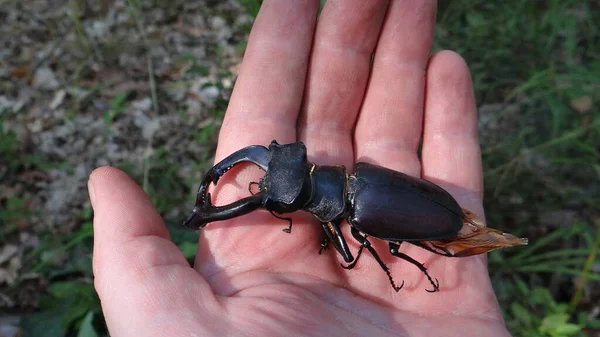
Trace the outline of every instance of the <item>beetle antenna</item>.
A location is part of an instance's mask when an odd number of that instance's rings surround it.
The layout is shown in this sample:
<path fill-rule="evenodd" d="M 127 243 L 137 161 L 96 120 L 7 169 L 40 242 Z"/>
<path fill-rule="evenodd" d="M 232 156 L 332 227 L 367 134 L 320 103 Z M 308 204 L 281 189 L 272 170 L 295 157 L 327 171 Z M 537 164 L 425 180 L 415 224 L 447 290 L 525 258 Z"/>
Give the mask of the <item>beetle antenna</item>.
<path fill-rule="evenodd" d="M 291 233 L 292 225 L 292 219 L 287 217 L 283 217 L 279 216 L 272 211 L 269 211 L 273 216 L 279 219 L 284 220 L 288 222 L 288 227 L 283 229 L 282 231 L 286 233 Z"/>

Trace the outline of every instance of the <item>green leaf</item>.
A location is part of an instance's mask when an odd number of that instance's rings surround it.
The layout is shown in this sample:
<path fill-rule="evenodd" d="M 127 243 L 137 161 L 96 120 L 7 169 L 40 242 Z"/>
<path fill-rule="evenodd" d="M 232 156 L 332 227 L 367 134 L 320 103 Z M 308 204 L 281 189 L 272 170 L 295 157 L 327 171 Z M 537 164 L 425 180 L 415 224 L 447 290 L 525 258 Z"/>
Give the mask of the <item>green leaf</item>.
<path fill-rule="evenodd" d="M 125 101 L 127 97 L 127 95 L 123 93 L 118 93 L 117 95 L 113 97 L 110 103 L 111 108 L 119 112 L 123 110 L 124 108 L 123 104 Z"/>
<path fill-rule="evenodd" d="M 172 239 L 178 246 L 186 242 L 198 242 L 198 234 L 196 231 L 192 231 L 187 228 L 185 228 L 179 223 L 175 224 L 169 224 L 168 229 Z"/>
<path fill-rule="evenodd" d="M 91 312 L 88 312 L 83 321 L 78 332 L 77 337 L 98 337 L 98 335 L 95 330 L 93 326 L 93 324 L 94 312 L 90 311 Z"/>
<path fill-rule="evenodd" d="M 81 218 L 85 220 L 90 219 L 92 219 L 93 213 L 92 207 L 87 205 L 85 205 L 81 213 Z"/>
<path fill-rule="evenodd" d="M 552 295 L 551 294 L 547 288 L 537 287 L 535 287 L 529 299 L 531 303 L 540 304 L 546 304 L 553 303 Z"/>
<path fill-rule="evenodd" d="M 580 331 L 581 329 L 582 328 L 578 325 L 569 323 L 567 323 L 557 327 L 553 333 L 550 333 L 554 336 L 570 336 Z"/>
<path fill-rule="evenodd" d="M 179 244 L 179 248 L 187 259 L 193 258 L 195 256 L 197 249 L 197 244 L 193 242 L 186 241 Z"/>
<path fill-rule="evenodd" d="M 599 330 L 600 332 L 600 319 L 587 320 L 587 313 L 581 313 L 584 319 L 586 327 L 595 330 Z"/>
<path fill-rule="evenodd" d="M 73 291 L 77 288 L 77 284 L 70 282 L 58 282 L 50 285 L 47 290 L 52 296 L 59 299 L 63 298 L 67 298 L 74 295 L 75 291 Z"/>
<path fill-rule="evenodd" d="M 532 317 L 533 319 L 531 312 L 520 304 L 518 303 L 513 303 L 511 306 L 512 313 L 515 318 L 522 322 L 526 325 L 530 325 L 532 322 Z"/>
<path fill-rule="evenodd" d="M 67 331 L 66 327 L 62 323 L 63 312 L 60 310 L 53 310 L 25 316 L 21 323 L 21 327 L 23 330 L 23 337 L 37 337 L 41 336 L 48 337 L 64 337 Z"/>
<path fill-rule="evenodd" d="M 557 313 L 546 316 L 542 321 L 540 328 L 539 327 L 540 332 L 546 333 L 554 337 L 565 337 L 573 335 L 581 330 L 581 326 L 572 323 L 568 323 L 569 315 L 565 313 Z"/>
<path fill-rule="evenodd" d="M 564 313 L 555 313 L 557 314 L 552 314 L 547 316 L 543 319 L 541 327 L 543 328 L 547 328 L 551 329 L 555 328 L 560 325 L 567 323 L 569 316 L 568 314 Z"/>
<path fill-rule="evenodd" d="M 91 284 L 71 282 L 58 282 L 48 286 L 48 291 L 51 295 L 50 298 L 44 299 L 47 307 L 55 308 L 60 306 L 64 308 L 62 318 L 63 325 L 67 327 L 90 311 L 100 310 L 100 307 L 95 290 Z"/>
<path fill-rule="evenodd" d="M 245 7 L 249 14 L 255 17 L 257 16 L 262 3 L 262 0 L 240 0 L 239 3 L 244 7 Z"/>
<path fill-rule="evenodd" d="M 210 73 L 210 71 L 208 67 L 195 65 L 186 70 L 186 74 L 196 74 L 204 76 L 208 76 Z"/>

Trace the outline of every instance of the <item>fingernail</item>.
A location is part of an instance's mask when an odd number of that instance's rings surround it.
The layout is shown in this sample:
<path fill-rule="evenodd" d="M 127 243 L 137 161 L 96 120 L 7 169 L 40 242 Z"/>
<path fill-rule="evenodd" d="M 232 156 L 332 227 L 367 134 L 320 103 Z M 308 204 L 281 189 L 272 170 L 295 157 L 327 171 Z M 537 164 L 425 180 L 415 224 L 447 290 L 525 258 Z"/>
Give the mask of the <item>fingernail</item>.
<path fill-rule="evenodd" d="M 88 181 L 88 190 L 90 201 L 92 205 L 92 208 L 96 207 L 95 206 L 95 199 L 96 199 L 94 187 L 93 181 L 90 178 Z"/>

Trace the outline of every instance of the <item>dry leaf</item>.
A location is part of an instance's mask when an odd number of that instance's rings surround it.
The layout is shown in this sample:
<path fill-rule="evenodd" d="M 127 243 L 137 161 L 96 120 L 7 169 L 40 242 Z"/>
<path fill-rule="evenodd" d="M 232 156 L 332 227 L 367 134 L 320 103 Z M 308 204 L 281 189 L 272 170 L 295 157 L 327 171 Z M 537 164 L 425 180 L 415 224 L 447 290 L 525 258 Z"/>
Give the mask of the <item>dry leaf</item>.
<path fill-rule="evenodd" d="M 14 79 L 20 79 L 28 77 L 30 74 L 30 69 L 27 67 L 16 67 L 18 68 L 13 68 L 10 72 L 10 77 Z"/>
<path fill-rule="evenodd" d="M 583 113 L 588 113 L 592 108 L 592 104 L 593 102 L 591 97 L 586 95 L 587 96 L 582 96 L 574 98 L 570 101 L 570 103 L 571 107 L 580 113 L 585 114 Z"/>

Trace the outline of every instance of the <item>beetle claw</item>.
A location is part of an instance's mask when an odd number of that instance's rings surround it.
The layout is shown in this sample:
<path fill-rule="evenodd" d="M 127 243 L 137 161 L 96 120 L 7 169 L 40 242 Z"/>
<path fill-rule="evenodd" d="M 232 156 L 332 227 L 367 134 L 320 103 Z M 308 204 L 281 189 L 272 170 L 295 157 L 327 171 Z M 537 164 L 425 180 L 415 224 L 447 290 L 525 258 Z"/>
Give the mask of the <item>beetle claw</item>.
<path fill-rule="evenodd" d="M 360 256 L 361 256 L 363 248 L 366 246 L 362 245 L 361 245 L 357 253 L 357 257 L 352 262 L 347 265 L 339 264 L 345 269 L 350 270 L 354 268 L 358 261 Z"/>
<path fill-rule="evenodd" d="M 288 217 L 283 217 L 279 216 L 275 213 L 273 211 L 269 211 L 273 216 L 279 219 L 284 220 L 288 222 L 288 227 L 281 230 L 284 232 L 289 234 L 290 232 L 291 234 L 292 224 L 292 219 Z"/>
<path fill-rule="evenodd" d="M 429 279 L 434 288 L 435 289 L 431 290 L 426 289 L 427 292 L 431 293 L 438 292 L 439 290 L 439 281 L 436 277 L 435 279 L 435 283 L 430 279 Z"/>
<path fill-rule="evenodd" d="M 327 250 L 329 241 L 327 240 L 329 239 L 325 238 L 321 241 L 320 247 L 318 253 L 320 255 L 321 255 L 323 251 Z"/>
<path fill-rule="evenodd" d="M 353 269 L 356 265 L 356 258 L 354 261 L 347 265 L 345 265 L 341 263 L 340 264 L 343 268 L 349 270 Z"/>
<path fill-rule="evenodd" d="M 397 292 L 398 292 L 403 288 L 404 284 L 404 280 L 402 280 L 402 282 L 400 286 L 395 286 L 393 285 L 394 290 Z"/>

